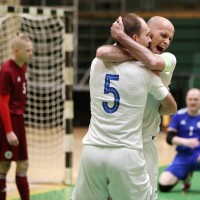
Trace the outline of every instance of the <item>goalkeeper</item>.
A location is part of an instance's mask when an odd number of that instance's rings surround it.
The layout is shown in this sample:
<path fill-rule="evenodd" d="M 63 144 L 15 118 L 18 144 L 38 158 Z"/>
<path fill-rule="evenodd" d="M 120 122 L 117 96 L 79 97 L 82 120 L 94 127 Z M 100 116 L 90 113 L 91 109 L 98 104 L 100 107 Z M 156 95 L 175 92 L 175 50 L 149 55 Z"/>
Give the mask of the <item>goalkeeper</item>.
<path fill-rule="evenodd" d="M 25 132 L 24 117 L 24 113 L 25 109 L 27 88 L 26 77 L 26 63 L 32 55 L 32 43 L 30 39 L 26 36 L 21 34 L 17 34 L 11 41 L 12 57 L 2 65 L 0 72 L 0 200 L 6 200 L 6 176 L 11 164 L 11 161 L 16 161 L 16 184 L 20 195 L 22 200 L 29 200 L 29 185 L 27 179 L 28 160 L 26 138 Z"/>

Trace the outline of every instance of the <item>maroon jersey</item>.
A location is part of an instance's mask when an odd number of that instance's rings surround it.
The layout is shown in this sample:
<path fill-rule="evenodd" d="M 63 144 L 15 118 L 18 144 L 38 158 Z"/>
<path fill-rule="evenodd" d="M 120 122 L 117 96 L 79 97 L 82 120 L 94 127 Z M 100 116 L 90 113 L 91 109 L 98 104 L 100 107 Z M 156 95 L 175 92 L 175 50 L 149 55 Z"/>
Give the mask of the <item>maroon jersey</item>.
<path fill-rule="evenodd" d="M 10 59 L 2 65 L 2 67 L 0 71 L 0 94 L 3 95 L 10 95 L 10 99 L 9 104 L 10 113 L 19 115 L 23 115 L 25 110 L 26 99 L 27 85 L 25 74 L 26 74 L 26 65 L 20 67 L 11 59 Z"/>

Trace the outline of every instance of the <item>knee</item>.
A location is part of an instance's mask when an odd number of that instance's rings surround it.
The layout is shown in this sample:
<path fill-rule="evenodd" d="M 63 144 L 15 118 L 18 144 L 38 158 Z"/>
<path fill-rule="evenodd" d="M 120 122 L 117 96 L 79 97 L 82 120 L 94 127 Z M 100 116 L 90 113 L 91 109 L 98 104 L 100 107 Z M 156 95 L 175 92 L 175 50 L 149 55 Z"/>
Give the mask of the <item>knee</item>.
<path fill-rule="evenodd" d="M 11 162 L 0 162 L 0 173 L 4 174 L 8 174 L 7 173 L 11 165 Z"/>
<path fill-rule="evenodd" d="M 26 173 L 28 169 L 29 165 L 28 161 L 27 160 L 25 161 L 17 161 L 17 165 L 16 172 L 19 173 Z"/>
<path fill-rule="evenodd" d="M 169 192 L 175 185 L 176 184 L 172 185 L 163 185 L 159 183 L 159 190 L 162 192 Z"/>

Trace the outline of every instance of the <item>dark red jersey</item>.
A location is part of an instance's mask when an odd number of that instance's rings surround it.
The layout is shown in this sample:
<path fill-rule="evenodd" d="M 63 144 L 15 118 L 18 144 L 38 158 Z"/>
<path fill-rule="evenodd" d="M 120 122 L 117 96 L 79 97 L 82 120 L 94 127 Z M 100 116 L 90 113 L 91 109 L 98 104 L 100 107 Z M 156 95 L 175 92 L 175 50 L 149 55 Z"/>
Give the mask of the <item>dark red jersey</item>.
<path fill-rule="evenodd" d="M 11 59 L 10 59 L 2 65 L 0 72 L 0 94 L 3 95 L 8 95 L 10 96 L 9 107 L 10 113 L 16 114 L 19 115 L 23 115 L 25 110 L 26 98 L 27 89 L 26 74 L 26 65 L 20 67 Z"/>

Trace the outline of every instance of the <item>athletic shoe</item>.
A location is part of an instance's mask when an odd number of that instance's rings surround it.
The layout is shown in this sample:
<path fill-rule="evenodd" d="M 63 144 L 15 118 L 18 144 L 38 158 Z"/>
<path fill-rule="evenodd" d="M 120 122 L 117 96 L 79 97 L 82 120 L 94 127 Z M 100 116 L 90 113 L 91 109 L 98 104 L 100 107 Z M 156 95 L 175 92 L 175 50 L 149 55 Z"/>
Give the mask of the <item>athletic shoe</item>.
<path fill-rule="evenodd" d="M 181 189 L 184 191 L 188 191 L 190 189 L 191 185 L 191 183 L 192 173 L 189 173 L 187 177 L 183 182 Z"/>
<path fill-rule="evenodd" d="M 181 188 L 183 191 L 188 191 L 190 189 L 191 185 L 190 183 L 184 184 L 186 183 L 184 183 Z"/>

